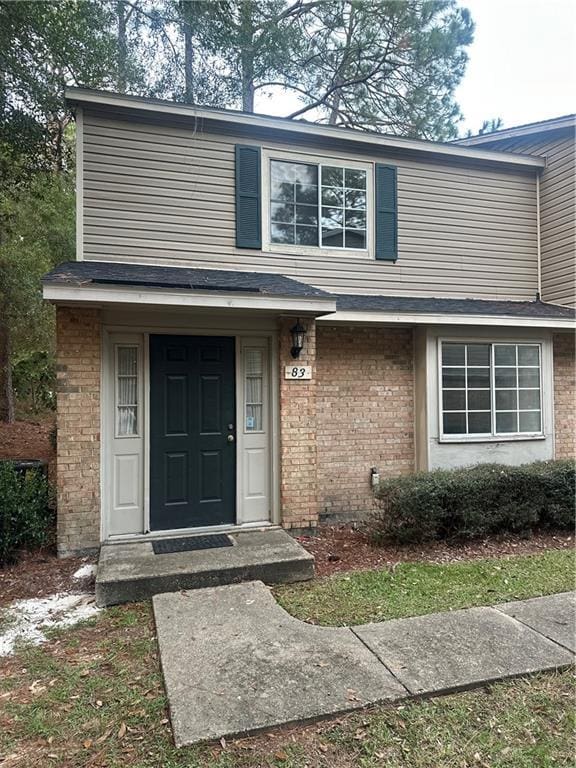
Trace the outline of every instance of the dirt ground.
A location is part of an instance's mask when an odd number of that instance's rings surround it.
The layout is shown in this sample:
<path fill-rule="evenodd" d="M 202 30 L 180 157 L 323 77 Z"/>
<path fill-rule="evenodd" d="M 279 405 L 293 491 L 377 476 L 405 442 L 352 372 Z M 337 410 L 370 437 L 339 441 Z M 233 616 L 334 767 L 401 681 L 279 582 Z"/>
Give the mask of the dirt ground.
<path fill-rule="evenodd" d="M 541 533 L 528 537 L 512 535 L 493 537 L 463 544 L 449 544 L 440 542 L 423 545 L 399 546 L 390 545 L 373 547 L 363 532 L 351 525 L 321 526 L 316 537 L 299 537 L 298 541 L 311 553 L 315 556 L 315 568 L 316 576 L 321 577 L 341 572 L 357 570 L 367 570 L 390 567 L 399 562 L 424 562 L 447 563 L 473 559 L 537 553 L 549 549 L 562 549 L 574 546 L 574 536 L 566 532 L 548 533 Z"/>
<path fill-rule="evenodd" d="M 51 414 L 35 421 L 17 421 L 10 425 L 0 422 L 0 460 L 36 459 L 48 462 L 50 479 L 54 479 L 55 469 L 55 451 L 50 436 L 55 423 L 55 416 Z"/>

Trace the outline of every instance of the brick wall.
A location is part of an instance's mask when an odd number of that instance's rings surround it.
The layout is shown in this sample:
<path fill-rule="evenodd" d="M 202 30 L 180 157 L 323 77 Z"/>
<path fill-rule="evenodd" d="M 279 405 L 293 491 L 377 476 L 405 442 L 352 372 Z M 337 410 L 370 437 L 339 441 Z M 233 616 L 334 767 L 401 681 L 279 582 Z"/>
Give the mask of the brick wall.
<path fill-rule="evenodd" d="M 339 514 L 353 514 L 369 510 L 374 502 L 370 481 L 370 468 L 376 466 L 382 477 L 414 472 L 414 394 L 413 339 L 411 330 L 399 329 L 323 326 L 317 328 L 317 430 L 318 492 L 320 513 Z"/>
<path fill-rule="evenodd" d="M 316 349 L 316 330 L 314 320 L 301 320 L 307 331 L 302 353 L 298 361 L 301 365 L 312 365 L 312 380 L 284 380 L 284 367 L 295 363 L 290 353 L 291 344 L 289 329 L 296 323 L 296 318 L 283 318 L 280 322 L 279 332 L 280 394 L 280 499 L 282 524 L 285 528 L 298 529 L 314 527 L 318 519 L 316 426 L 316 398 L 317 382 L 315 365 Z"/>
<path fill-rule="evenodd" d="M 570 333 L 561 333 L 553 335 L 554 374 L 554 403 L 555 425 L 555 458 L 571 458 L 576 457 L 576 367 L 575 342 L 574 335 Z"/>
<path fill-rule="evenodd" d="M 96 309 L 57 308 L 57 370 L 58 384 L 57 401 L 58 405 L 57 426 L 58 433 L 57 462 L 58 550 L 60 556 L 90 551 L 98 547 L 100 542 L 100 398 L 101 334 L 99 313 Z"/>

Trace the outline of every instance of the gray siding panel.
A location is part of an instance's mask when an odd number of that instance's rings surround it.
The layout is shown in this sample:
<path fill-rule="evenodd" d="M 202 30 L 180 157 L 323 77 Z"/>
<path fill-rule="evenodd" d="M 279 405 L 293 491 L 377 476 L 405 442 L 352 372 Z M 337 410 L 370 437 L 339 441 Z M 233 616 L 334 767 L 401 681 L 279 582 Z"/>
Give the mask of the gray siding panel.
<path fill-rule="evenodd" d="M 498 142 L 493 148 L 547 157 L 547 165 L 541 177 L 540 195 L 541 215 L 542 283 L 542 300 L 569 306 L 576 306 L 576 143 L 573 129 L 554 132 L 546 137 L 527 137 Z"/>
<path fill-rule="evenodd" d="M 235 248 L 234 145 L 247 140 L 175 125 L 119 120 L 85 112 L 84 121 L 84 258 L 165 264 L 278 272 L 332 291 L 373 294 L 532 299 L 536 291 L 536 202 L 533 170 L 494 169 L 453 163 L 352 155 L 331 147 L 325 149 L 325 156 L 348 157 L 365 162 L 388 162 L 398 166 L 399 259 L 396 264 L 355 255 L 275 253 Z M 266 148 L 314 154 L 316 150 L 264 142 Z"/>

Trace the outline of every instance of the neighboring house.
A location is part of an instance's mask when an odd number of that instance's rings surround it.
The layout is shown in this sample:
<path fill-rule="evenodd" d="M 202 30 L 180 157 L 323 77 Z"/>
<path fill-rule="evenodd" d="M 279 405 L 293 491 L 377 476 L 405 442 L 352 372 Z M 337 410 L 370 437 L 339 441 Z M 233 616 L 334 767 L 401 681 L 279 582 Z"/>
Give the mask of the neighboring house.
<path fill-rule="evenodd" d="M 545 156 L 554 134 L 540 136 L 544 154 L 507 151 L 396 138 L 288 120 L 73 89 L 67 99 L 76 110 L 78 133 L 77 261 L 59 266 L 44 279 L 44 296 L 56 304 L 58 344 L 58 547 L 62 555 L 96 548 L 102 542 L 194 530 L 281 525 L 297 531 L 314 527 L 322 515 L 357 515 L 373 507 L 373 477 L 490 461 L 516 463 L 574 455 L 574 313 L 569 307 L 538 300 L 542 258 L 542 297 L 569 304 L 574 300 L 574 275 L 564 271 L 564 236 L 550 222 L 574 223 L 574 192 L 565 178 L 555 187 Z M 569 132 L 573 155 L 573 120 L 560 128 Z"/>

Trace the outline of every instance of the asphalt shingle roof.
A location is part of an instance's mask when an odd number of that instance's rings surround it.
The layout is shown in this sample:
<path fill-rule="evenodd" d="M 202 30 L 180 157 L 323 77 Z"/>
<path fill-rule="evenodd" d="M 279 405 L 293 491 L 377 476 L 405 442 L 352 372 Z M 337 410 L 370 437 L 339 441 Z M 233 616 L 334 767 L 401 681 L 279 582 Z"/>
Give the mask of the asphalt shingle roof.
<path fill-rule="evenodd" d="M 309 285 L 278 274 L 155 266 L 106 262 L 81 261 L 63 263 L 55 268 L 44 277 L 44 284 L 65 284 L 77 286 L 92 284 L 101 284 L 141 286 L 210 291 L 222 291 L 308 298 L 333 298 L 331 294 Z"/>
<path fill-rule="evenodd" d="M 524 318 L 575 318 L 575 309 L 538 301 L 519 301 L 386 296 L 372 295 L 332 294 L 307 284 L 278 274 L 224 270 L 200 269 L 105 262 L 82 261 L 62 263 L 44 277 L 44 284 L 61 284 L 79 286 L 93 284 L 140 286 L 208 291 L 223 291 L 306 298 L 337 299 L 337 310 L 342 311 L 463 315 L 502 316 Z"/>

